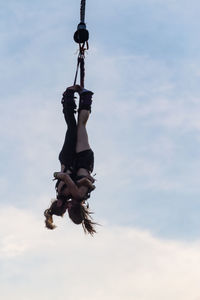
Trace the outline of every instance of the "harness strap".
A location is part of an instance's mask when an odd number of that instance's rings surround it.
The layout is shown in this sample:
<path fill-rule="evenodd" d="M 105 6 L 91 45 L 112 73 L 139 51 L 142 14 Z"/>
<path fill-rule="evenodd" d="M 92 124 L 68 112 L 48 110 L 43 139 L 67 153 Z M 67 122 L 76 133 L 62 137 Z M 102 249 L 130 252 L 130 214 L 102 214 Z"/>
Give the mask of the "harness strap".
<path fill-rule="evenodd" d="M 76 73 L 75 74 L 74 85 L 76 85 L 76 84 L 78 73 L 80 62 L 80 57 L 78 57 L 77 64 Z"/>
<path fill-rule="evenodd" d="M 79 44 L 79 53 L 77 61 L 76 73 L 75 74 L 74 85 L 76 85 L 78 75 L 79 67 L 80 69 L 80 83 L 81 87 L 84 87 L 85 79 L 85 51 L 89 49 L 89 45 L 88 42 L 86 42 L 82 44 Z"/>
<path fill-rule="evenodd" d="M 85 63 L 84 58 L 81 58 L 80 61 L 80 83 L 81 87 L 85 88 L 84 87 L 85 75 Z"/>

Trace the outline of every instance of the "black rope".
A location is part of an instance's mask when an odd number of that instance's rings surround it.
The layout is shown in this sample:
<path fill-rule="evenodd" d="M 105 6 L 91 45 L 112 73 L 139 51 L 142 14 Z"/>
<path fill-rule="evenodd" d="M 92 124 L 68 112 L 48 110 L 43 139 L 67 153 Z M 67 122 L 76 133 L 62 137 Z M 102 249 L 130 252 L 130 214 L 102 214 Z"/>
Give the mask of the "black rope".
<path fill-rule="evenodd" d="M 80 17 L 80 21 L 83 23 L 85 23 L 85 12 L 86 0 L 81 0 L 81 4 Z"/>
<path fill-rule="evenodd" d="M 81 58 L 80 61 L 80 83 L 81 87 L 84 87 L 85 75 L 85 63 L 84 58 Z"/>
<path fill-rule="evenodd" d="M 85 60 L 84 62 L 85 56 L 85 51 L 89 49 L 88 38 L 89 40 L 89 33 L 86 28 L 85 19 L 85 14 L 86 0 L 81 0 L 80 15 L 80 22 L 78 26 L 77 30 L 74 35 L 74 39 L 79 45 L 79 52 L 77 61 L 77 65 L 74 82 L 74 86 L 76 84 L 79 68 L 80 66 L 80 84 L 83 88 L 84 87 L 85 75 Z"/>
<path fill-rule="evenodd" d="M 76 73 L 75 74 L 74 85 L 76 85 L 76 84 L 78 73 L 80 63 L 80 59 L 78 56 L 77 64 Z"/>

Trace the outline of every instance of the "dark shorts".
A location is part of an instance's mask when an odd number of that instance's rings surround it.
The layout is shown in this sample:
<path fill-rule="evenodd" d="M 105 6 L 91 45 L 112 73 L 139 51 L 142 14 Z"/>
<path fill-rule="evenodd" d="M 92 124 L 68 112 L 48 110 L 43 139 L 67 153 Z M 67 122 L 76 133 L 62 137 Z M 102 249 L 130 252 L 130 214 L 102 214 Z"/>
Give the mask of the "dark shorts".
<path fill-rule="evenodd" d="M 89 171 L 89 172 L 93 172 L 94 164 L 94 152 L 90 149 L 88 150 L 82 151 L 78 153 L 76 153 L 76 156 L 74 164 L 74 168 L 73 168 L 76 173 L 80 168 L 83 168 Z"/>

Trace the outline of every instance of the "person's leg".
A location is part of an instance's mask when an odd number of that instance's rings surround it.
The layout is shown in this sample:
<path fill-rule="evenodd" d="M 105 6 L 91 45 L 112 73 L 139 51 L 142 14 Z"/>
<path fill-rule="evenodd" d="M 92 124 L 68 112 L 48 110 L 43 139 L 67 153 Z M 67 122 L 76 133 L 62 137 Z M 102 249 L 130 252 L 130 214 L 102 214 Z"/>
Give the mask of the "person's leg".
<path fill-rule="evenodd" d="M 87 150 L 91 149 L 90 148 L 86 126 L 91 110 L 92 98 L 93 93 L 91 91 L 83 90 L 80 94 L 79 110 L 77 130 L 77 134 L 76 153 L 78 153 Z"/>
<path fill-rule="evenodd" d="M 75 152 L 76 147 L 77 131 L 77 126 L 75 116 L 75 112 L 76 106 L 74 98 L 75 91 L 68 89 L 64 92 L 62 100 L 64 117 L 67 124 L 67 131 L 65 137 L 64 144 L 61 151 L 59 155 L 59 159 L 62 167 L 62 171 L 70 170 L 73 166 L 76 153 Z M 61 200 L 57 198 L 51 205 L 44 213 L 46 219 L 45 220 L 46 227 L 50 229 L 54 229 L 55 225 L 53 223 L 53 215 L 63 215 L 67 209 L 66 205 L 66 201 Z M 58 193 L 58 188 L 60 181 L 57 181 L 56 186 L 57 193 Z"/>
<path fill-rule="evenodd" d="M 89 117 L 90 113 L 88 110 L 81 110 L 79 113 L 78 119 L 77 134 L 76 152 L 77 153 L 90 149 L 90 148 L 87 131 L 86 128 L 87 121 Z"/>
<path fill-rule="evenodd" d="M 73 90 L 69 90 L 67 89 L 63 96 L 62 102 L 63 106 L 63 111 L 66 123 L 67 123 L 67 131 L 65 137 L 64 143 L 61 151 L 59 155 L 59 159 L 62 166 L 63 164 L 67 170 L 68 169 L 73 166 L 73 161 L 74 161 L 76 145 L 77 137 L 77 126 L 75 116 L 75 112 L 76 106 L 74 98 L 74 92 Z"/>

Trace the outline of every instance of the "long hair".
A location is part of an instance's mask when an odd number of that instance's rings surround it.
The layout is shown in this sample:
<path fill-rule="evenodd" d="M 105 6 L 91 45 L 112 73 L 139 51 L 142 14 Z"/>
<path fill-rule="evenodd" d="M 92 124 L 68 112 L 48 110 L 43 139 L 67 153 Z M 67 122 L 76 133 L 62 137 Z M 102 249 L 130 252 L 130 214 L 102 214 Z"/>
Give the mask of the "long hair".
<path fill-rule="evenodd" d="M 52 200 L 52 202 L 50 208 L 45 210 L 44 213 L 45 218 L 45 222 L 46 228 L 53 230 L 57 227 L 53 224 L 53 215 L 55 215 L 63 217 L 64 213 L 65 214 L 67 207 L 67 200 L 65 199 L 61 199 L 61 197 L 59 197 L 59 199 Z M 62 200 L 62 204 L 58 206 L 58 201 L 61 200 Z"/>
<path fill-rule="evenodd" d="M 89 234 L 93 236 L 95 232 L 96 234 L 95 225 L 99 225 L 100 224 L 93 222 L 92 216 L 90 215 L 94 214 L 89 210 L 89 205 L 84 203 L 86 202 L 84 201 L 83 201 L 79 203 L 72 203 L 71 201 L 71 205 L 67 206 L 67 201 L 63 201 L 62 205 L 60 206 L 57 205 L 59 199 L 56 199 L 52 201 L 50 208 L 46 209 L 44 213 L 45 218 L 45 222 L 46 228 L 52 230 L 56 228 L 55 224 L 53 222 L 53 215 L 55 215 L 63 217 L 63 216 L 67 209 L 68 209 L 68 214 L 70 219 L 77 225 L 82 224 L 83 229 L 86 234 Z"/>
<path fill-rule="evenodd" d="M 45 223 L 46 227 L 47 228 L 51 230 L 55 229 L 56 227 L 53 223 L 53 219 L 52 214 L 50 209 L 46 209 L 44 212 L 45 219 Z"/>
<path fill-rule="evenodd" d="M 77 203 L 72 205 L 68 211 L 69 216 L 72 221 L 76 224 L 82 224 L 83 229 L 86 234 L 89 234 L 93 236 L 96 232 L 95 227 L 95 225 L 99 225 L 97 223 L 93 222 L 92 216 L 90 215 L 94 214 L 89 210 L 89 206 L 84 203 L 80 202 L 82 203 Z"/>

